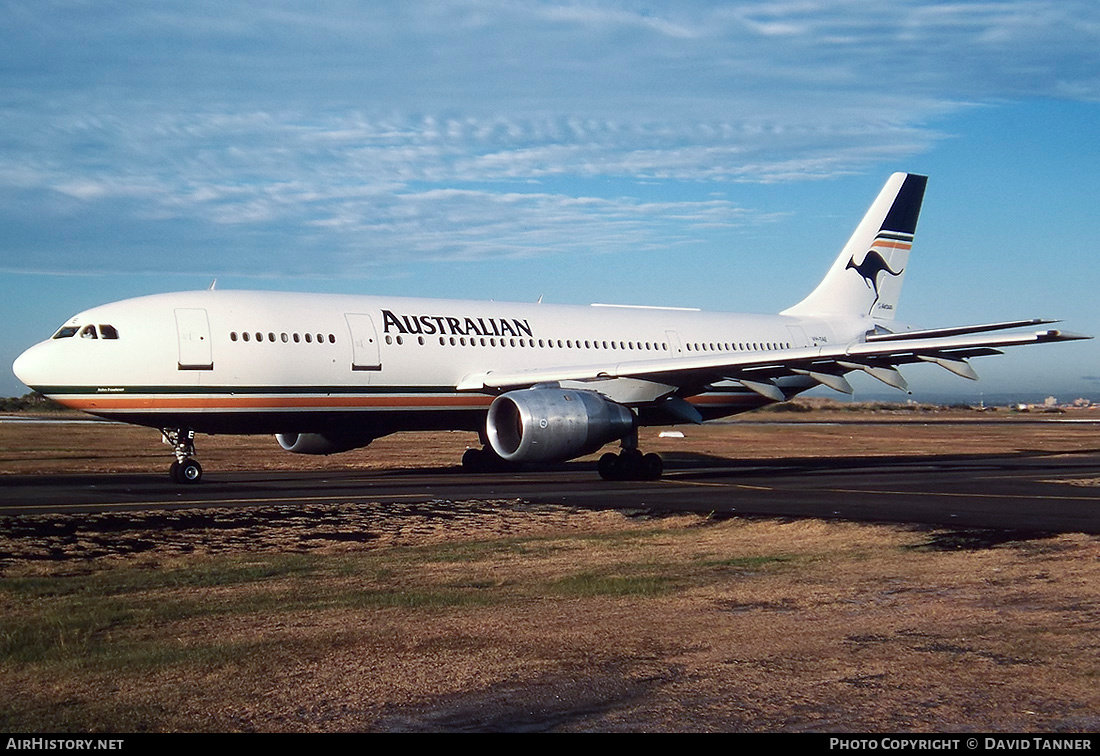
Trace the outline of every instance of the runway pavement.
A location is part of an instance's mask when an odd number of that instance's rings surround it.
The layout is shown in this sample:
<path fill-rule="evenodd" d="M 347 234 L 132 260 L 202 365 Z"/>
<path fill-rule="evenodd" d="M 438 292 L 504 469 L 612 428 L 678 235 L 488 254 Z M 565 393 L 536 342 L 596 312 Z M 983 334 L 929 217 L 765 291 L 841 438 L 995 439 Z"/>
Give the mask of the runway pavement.
<path fill-rule="evenodd" d="M 605 482 L 598 477 L 591 463 L 570 463 L 551 470 L 471 474 L 454 469 L 378 472 L 208 472 L 203 482 L 189 487 L 175 484 L 165 475 L 122 474 L 37 476 L 0 476 L 0 515 L 251 506 L 281 504 L 418 502 L 445 510 L 449 502 L 504 499 L 587 508 L 608 508 L 657 512 L 687 511 L 752 516 L 811 517 L 1032 531 L 1100 533 L 1100 450 L 1072 453 L 1026 453 L 919 457 L 805 458 L 742 462 L 692 455 L 666 456 L 666 477 L 656 482 Z"/>

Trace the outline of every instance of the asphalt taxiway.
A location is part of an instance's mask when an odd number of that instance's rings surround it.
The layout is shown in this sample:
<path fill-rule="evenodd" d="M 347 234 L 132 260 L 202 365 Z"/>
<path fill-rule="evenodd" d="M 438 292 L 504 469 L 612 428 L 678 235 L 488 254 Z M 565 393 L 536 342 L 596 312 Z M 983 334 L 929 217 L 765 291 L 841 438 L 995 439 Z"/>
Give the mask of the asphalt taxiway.
<path fill-rule="evenodd" d="M 416 502 L 443 509 L 452 501 L 513 500 L 588 508 L 659 512 L 697 512 L 751 516 L 805 517 L 1031 531 L 1100 533 L 1100 449 L 1069 453 L 1024 452 L 995 455 L 954 455 L 911 457 L 816 458 L 740 461 L 689 455 L 666 457 L 666 475 L 656 482 L 610 482 L 599 479 L 591 463 L 570 463 L 551 470 L 472 474 L 453 469 L 375 472 L 336 470 L 329 472 L 220 472 L 210 469 L 201 484 L 184 486 L 171 482 L 166 475 L 114 474 L 0 477 L 0 515 L 92 512 L 295 504 Z"/>

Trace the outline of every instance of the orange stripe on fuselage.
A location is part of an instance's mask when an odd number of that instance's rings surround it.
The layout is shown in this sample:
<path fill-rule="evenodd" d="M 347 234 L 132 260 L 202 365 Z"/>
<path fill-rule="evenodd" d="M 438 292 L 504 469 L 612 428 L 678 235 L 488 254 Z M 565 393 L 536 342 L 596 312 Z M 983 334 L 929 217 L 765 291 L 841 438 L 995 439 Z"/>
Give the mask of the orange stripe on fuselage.
<path fill-rule="evenodd" d="M 131 410 L 135 411 L 180 410 L 284 410 L 307 409 L 474 409 L 488 408 L 495 397 L 480 395 L 451 396 L 330 396 L 326 397 L 232 396 L 199 397 L 189 396 L 99 396 L 86 398 L 76 397 L 54 397 L 57 401 L 71 408 L 91 412 Z M 739 406 L 761 403 L 761 397 L 747 394 L 743 395 L 717 393 L 689 397 L 687 401 L 696 405 L 719 406 Z"/>
<path fill-rule="evenodd" d="M 59 398 L 60 402 L 71 408 L 83 410 L 148 410 L 277 409 L 380 408 L 450 408 L 487 407 L 494 397 L 470 395 L 466 396 L 417 397 L 413 396 L 345 397 L 163 397 L 159 396 L 131 397 Z"/>

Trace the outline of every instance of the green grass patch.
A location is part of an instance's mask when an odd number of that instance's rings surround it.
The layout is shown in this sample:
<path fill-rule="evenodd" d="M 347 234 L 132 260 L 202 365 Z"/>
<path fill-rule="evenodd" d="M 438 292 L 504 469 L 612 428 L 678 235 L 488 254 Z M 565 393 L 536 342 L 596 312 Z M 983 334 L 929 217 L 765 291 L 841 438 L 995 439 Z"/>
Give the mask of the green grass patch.
<path fill-rule="evenodd" d="M 705 567 L 729 567 L 747 570 L 758 570 L 791 562 L 794 558 L 787 556 L 755 556 L 751 557 L 738 557 L 716 560 L 704 560 L 701 564 Z"/>
<path fill-rule="evenodd" d="M 317 573 L 319 565 L 318 557 L 311 555 L 279 555 L 208 559 L 179 567 L 139 566 L 117 566 L 81 574 L 0 578 L 0 593 L 26 599 L 33 598 L 76 596 L 101 597 L 166 589 L 194 588 L 228 586 Z"/>
<path fill-rule="evenodd" d="M 557 594 L 577 598 L 616 596 L 622 597 L 629 596 L 656 597 L 670 594 L 681 582 L 671 577 L 647 574 L 639 575 L 624 575 L 585 571 L 556 580 L 549 585 L 550 590 Z"/>
<path fill-rule="evenodd" d="M 698 530 L 653 527 L 615 532 L 508 538 L 329 554 L 257 554 L 192 558 L 187 562 L 163 564 L 95 563 L 86 572 L 0 577 L 0 665 L 48 669 L 116 670 L 137 671 L 181 665 L 220 665 L 252 652 L 231 642 L 183 643 L 176 637 L 185 623 L 220 617 L 231 618 L 237 628 L 262 627 L 275 617 L 333 610 L 367 611 L 385 609 L 435 612 L 552 597 L 657 597 L 713 579 L 724 569 L 760 571 L 792 560 L 779 555 L 715 559 L 702 555 L 679 562 L 612 560 L 612 565 L 579 570 L 564 577 L 524 580 L 510 578 L 494 560 L 528 560 L 534 563 L 576 550 L 596 554 L 599 560 L 659 537 L 671 540 L 697 537 Z M 447 566 L 486 563 L 464 575 Z"/>
<path fill-rule="evenodd" d="M 487 542 L 469 549 L 448 547 L 335 555 L 276 554 L 195 559 L 184 566 L 112 565 L 85 573 L 0 577 L 0 664 L 61 666 L 89 669 L 145 669 L 174 664 L 219 663 L 241 653 L 241 649 L 221 644 L 183 647 L 173 638 L 172 627 L 178 623 L 214 616 L 254 617 L 258 624 L 275 615 L 341 609 L 395 608 L 425 610 L 485 605 L 501 599 L 498 581 L 456 581 L 440 585 L 422 577 L 420 566 L 435 562 L 465 561 L 475 554 L 482 558 L 515 545 L 494 546 Z"/>

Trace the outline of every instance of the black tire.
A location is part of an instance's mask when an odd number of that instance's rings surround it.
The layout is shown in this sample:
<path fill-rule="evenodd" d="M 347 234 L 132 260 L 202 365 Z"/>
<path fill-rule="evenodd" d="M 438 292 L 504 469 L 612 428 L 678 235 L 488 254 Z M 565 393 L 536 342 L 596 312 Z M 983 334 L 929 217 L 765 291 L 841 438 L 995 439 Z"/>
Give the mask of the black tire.
<path fill-rule="evenodd" d="M 189 458 L 178 464 L 176 479 L 179 483 L 188 484 L 194 484 L 199 482 L 202 477 L 202 466 L 195 460 Z"/>
<path fill-rule="evenodd" d="M 643 456 L 640 451 L 634 449 L 630 450 L 625 450 L 620 454 L 619 469 L 619 479 L 624 480 L 640 480 L 645 479 Z"/>
<path fill-rule="evenodd" d="M 620 466 L 620 460 L 619 455 L 609 452 L 601 456 L 598 463 L 597 468 L 600 477 L 606 480 L 617 480 Z"/>
<path fill-rule="evenodd" d="M 178 460 L 172 462 L 169 471 L 169 477 L 175 482 L 180 482 L 179 471 L 179 464 Z"/>
<path fill-rule="evenodd" d="M 461 463 L 464 470 L 470 472 L 483 472 L 486 468 L 486 456 L 482 449 L 470 448 L 464 452 Z"/>
<path fill-rule="evenodd" d="M 656 480 L 661 477 L 663 470 L 663 461 L 661 457 L 654 453 L 649 453 L 644 456 L 642 462 L 643 475 L 645 480 Z"/>

